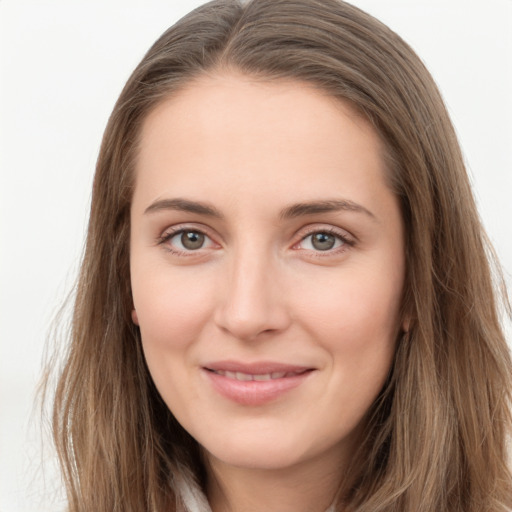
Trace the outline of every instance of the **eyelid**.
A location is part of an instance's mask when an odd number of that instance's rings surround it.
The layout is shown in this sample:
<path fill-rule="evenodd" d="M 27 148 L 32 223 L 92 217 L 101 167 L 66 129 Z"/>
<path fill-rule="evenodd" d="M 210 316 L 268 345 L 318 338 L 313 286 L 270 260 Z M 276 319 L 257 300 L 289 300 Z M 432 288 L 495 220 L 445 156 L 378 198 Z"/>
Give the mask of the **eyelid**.
<path fill-rule="evenodd" d="M 215 241 L 209 228 L 201 224 L 182 223 L 168 227 L 163 231 L 161 235 L 157 237 L 156 241 L 157 245 L 163 245 L 170 252 L 177 255 L 192 256 L 201 254 L 213 247 L 200 248 L 196 250 L 183 250 L 176 248 L 171 248 L 169 243 L 167 244 L 172 238 L 184 232 L 195 232 L 203 234 L 207 238 L 208 238 L 211 244 L 220 248 L 220 244 Z"/>
<path fill-rule="evenodd" d="M 317 223 L 303 227 L 296 232 L 297 241 L 292 245 L 292 249 L 310 252 L 320 257 L 327 256 L 343 252 L 356 245 L 357 241 L 356 237 L 344 229 L 331 225 Z M 210 240 L 211 244 L 219 248 L 222 246 L 214 239 L 218 237 L 211 233 L 211 229 L 203 224 L 199 223 L 182 223 L 167 227 L 156 239 L 156 244 L 165 246 L 173 237 L 181 233 L 188 231 L 201 233 Z M 343 242 L 341 246 L 336 248 L 323 251 L 319 250 L 302 249 L 299 246 L 306 238 L 317 233 L 326 233 L 334 236 Z M 167 246 L 166 249 L 173 254 L 188 256 L 192 256 L 202 254 L 213 247 L 200 248 L 196 250 L 181 250 Z"/>
<path fill-rule="evenodd" d="M 312 252 L 319 256 L 326 256 L 342 252 L 357 244 L 357 239 L 346 230 L 331 225 L 319 224 L 315 224 L 313 225 L 308 225 L 297 232 L 299 240 L 293 244 L 292 249 L 301 250 Z M 302 249 L 298 246 L 307 238 L 317 233 L 324 233 L 332 235 L 339 239 L 343 242 L 342 246 L 336 248 L 323 251 L 317 250 Z"/>

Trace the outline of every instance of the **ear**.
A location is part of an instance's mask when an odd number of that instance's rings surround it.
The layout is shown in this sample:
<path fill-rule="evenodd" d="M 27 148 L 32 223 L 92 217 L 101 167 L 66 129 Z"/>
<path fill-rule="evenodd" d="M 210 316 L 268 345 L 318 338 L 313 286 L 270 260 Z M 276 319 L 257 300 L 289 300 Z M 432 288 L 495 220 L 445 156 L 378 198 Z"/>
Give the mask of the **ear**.
<path fill-rule="evenodd" d="M 131 314 L 132 321 L 135 325 L 139 326 L 139 322 L 137 313 L 135 309 L 132 309 Z"/>
<path fill-rule="evenodd" d="M 405 334 L 409 332 L 411 328 L 412 323 L 412 319 L 410 314 L 404 314 L 403 317 L 401 328 L 403 333 Z"/>

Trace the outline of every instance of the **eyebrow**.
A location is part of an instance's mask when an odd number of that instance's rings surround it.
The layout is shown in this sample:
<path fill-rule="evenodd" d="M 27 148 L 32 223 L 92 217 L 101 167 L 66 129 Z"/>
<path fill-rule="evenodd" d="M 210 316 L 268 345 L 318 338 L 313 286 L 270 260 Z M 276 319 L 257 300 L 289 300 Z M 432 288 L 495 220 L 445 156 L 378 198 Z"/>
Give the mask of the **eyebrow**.
<path fill-rule="evenodd" d="M 363 206 L 350 200 L 338 199 L 323 200 L 297 203 L 284 208 L 280 213 L 279 216 L 282 220 L 291 219 L 303 216 L 340 211 L 348 211 L 365 214 L 373 220 L 377 220 L 373 213 Z M 223 214 L 213 206 L 206 203 L 179 198 L 157 200 L 144 210 L 145 214 L 156 212 L 163 210 L 170 210 L 183 211 L 220 219 L 224 218 Z"/>
<path fill-rule="evenodd" d="M 184 211 L 221 219 L 224 217 L 221 212 L 214 207 L 205 203 L 179 198 L 175 198 L 173 199 L 164 199 L 156 201 L 146 208 L 144 212 L 145 214 L 165 210 L 171 210 Z"/>
<path fill-rule="evenodd" d="M 331 199 L 328 200 L 314 201 L 294 204 L 282 210 L 279 218 L 286 219 L 294 218 L 302 216 L 341 211 L 348 211 L 365 214 L 373 220 L 377 220 L 374 214 L 370 210 L 359 204 L 349 200 Z"/>

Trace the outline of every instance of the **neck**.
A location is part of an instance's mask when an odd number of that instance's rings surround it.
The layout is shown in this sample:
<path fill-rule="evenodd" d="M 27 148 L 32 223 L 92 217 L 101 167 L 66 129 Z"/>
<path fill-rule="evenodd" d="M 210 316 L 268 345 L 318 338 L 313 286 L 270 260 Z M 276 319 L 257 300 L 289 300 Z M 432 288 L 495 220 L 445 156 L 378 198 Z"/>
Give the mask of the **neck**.
<path fill-rule="evenodd" d="M 308 464 L 297 464 L 292 467 L 276 469 L 242 468 L 228 465 L 209 454 L 207 458 L 207 494 L 212 512 L 274 512 L 325 512 L 332 503 L 340 487 L 342 470 L 339 459 L 335 458 L 329 463 L 324 456 L 315 461 L 308 460 Z"/>

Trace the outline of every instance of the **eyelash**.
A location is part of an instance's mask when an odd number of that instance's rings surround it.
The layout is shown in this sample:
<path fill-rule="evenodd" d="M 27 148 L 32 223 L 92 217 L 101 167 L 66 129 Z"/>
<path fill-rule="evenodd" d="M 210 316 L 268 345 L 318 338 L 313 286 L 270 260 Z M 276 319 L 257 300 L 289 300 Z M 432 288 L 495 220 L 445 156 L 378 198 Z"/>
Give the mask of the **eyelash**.
<path fill-rule="evenodd" d="M 319 228 L 308 230 L 293 247 L 294 248 L 309 238 L 316 234 L 322 234 L 331 235 L 341 242 L 341 246 L 323 251 L 321 250 L 313 250 L 296 248 L 296 250 L 305 250 L 310 251 L 314 257 L 326 257 L 339 254 L 346 251 L 349 248 L 355 246 L 355 240 L 347 235 L 334 228 L 330 227 L 325 229 Z"/>
<path fill-rule="evenodd" d="M 199 228 L 195 228 L 184 226 L 176 226 L 165 232 L 159 237 L 157 241 L 158 245 L 165 246 L 165 249 L 171 253 L 179 256 L 183 256 L 187 257 L 192 256 L 197 256 L 201 248 L 197 250 L 182 250 L 174 248 L 168 243 L 171 239 L 177 236 L 187 232 L 192 233 L 197 233 L 203 235 L 210 240 L 213 240 L 207 233 L 204 229 Z"/>
<path fill-rule="evenodd" d="M 349 248 L 355 246 L 356 241 L 345 234 L 331 227 L 324 229 L 318 228 L 309 230 L 302 235 L 299 241 L 292 246 L 295 250 L 301 250 L 310 251 L 309 249 L 301 249 L 296 246 L 302 243 L 310 237 L 316 234 L 325 234 L 333 236 L 341 242 L 341 246 L 323 251 L 319 250 L 311 250 L 315 257 L 320 257 L 331 256 L 345 251 Z M 203 235 L 211 241 L 213 240 L 204 229 L 198 228 L 193 228 L 185 226 L 176 226 L 165 233 L 157 239 L 158 246 L 168 244 L 165 249 L 174 254 L 180 256 L 193 256 L 198 254 L 202 247 L 196 250 L 181 250 L 173 248 L 168 242 L 173 238 L 184 233 L 197 233 Z"/>

